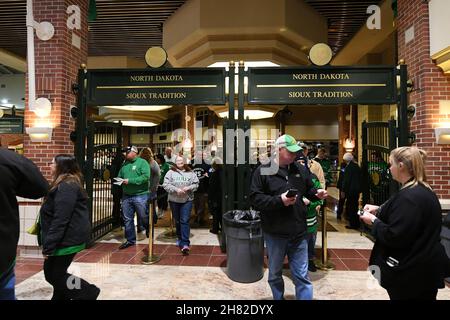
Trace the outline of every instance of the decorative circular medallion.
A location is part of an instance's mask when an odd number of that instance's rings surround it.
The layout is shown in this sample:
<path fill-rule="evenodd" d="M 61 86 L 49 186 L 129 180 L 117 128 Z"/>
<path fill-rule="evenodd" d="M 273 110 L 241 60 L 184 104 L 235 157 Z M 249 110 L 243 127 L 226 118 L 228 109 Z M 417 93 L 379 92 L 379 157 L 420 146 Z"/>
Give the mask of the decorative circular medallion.
<path fill-rule="evenodd" d="M 326 65 L 331 61 L 332 57 L 333 54 L 331 49 L 327 44 L 323 43 L 317 43 L 310 49 L 309 54 L 309 60 L 314 64 L 318 66 L 322 66 Z"/>
<path fill-rule="evenodd" d="M 147 51 L 145 55 L 145 59 L 147 64 L 151 67 L 154 68 L 158 68 L 162 66 L 166 63 L 168 57 L 166 52 L 163 48 L 159 47 L 152 47 L 147 50 Z"/>

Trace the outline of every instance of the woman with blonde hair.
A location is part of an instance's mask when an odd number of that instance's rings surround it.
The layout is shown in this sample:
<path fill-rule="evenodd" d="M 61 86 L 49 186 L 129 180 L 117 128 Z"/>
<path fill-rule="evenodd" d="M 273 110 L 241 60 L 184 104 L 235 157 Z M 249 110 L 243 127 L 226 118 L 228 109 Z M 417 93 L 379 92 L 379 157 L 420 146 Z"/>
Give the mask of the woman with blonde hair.
<path fill-rule="evenodd" d="M 81 172 L 74 156 L 63 154 L 59 154 L 52 160 L 51 171 L 53 179 L 49 192 L 40 210 L 41 233 L 39 239 L 45 259 L 44 264 L 44 272 L 45 278 L 54 288 L 52 300 L 69 300 L 73 299 L 88 300 L 95 300 L 100 293 L 100 289 L 82 279 L 68 273 L 67 270 L 76 254 L 84 249 L 90 238 L 90 220 L 87 205 L 88 197 L 83 187 Z"/>
<path fill-rule="evenodd" d="M 376 240 L 369 262 L 371 270 L 380 283 L 387 291 L 392 300 L 416 299 L 435 300 L 437 295 L 438 288 L 444 288 L 444 279 L 450 272 L 450 262 L 440 242 L 440 235 L 442 220 L 442 210 L 438 199 L 426 180 L 425 166 L 426 152 L 415 147 L 401 147 L 391 151 L 389 161 L 391 174 L 393 178 L 401 184 L 401 190 L 380 206 L 368 205 L 364 206 L 364 212 L 360 219 L 365 223 L 372 226 L 372 234 Z"/>

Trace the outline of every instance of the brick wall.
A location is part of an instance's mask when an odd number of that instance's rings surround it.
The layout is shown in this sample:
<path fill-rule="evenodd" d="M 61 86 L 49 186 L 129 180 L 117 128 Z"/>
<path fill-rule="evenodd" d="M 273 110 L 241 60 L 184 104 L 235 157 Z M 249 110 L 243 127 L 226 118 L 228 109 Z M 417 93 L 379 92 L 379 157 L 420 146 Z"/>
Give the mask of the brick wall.
<path fill-rule="evenodd" d="M 416 103 L 416 114 L 411 124 L 411 130 L 415 132 L 417 136 L 416 146 L 427 151 L 428 155 L 427 176 L 433 188 L 440 198 L 446 199 L 450 198 L 450 145 L 438 145 L 435 141 L 434 128 L 438 126 L 440 122 L 450 122 L 450 115 L 440 115 L 439 110 L 439 100 L 450 100 L 450 76 L 445 76 L 442 70 L 435 65 L 430 57 L 430 44 L 429 25 L 428 4 L 421 0 L 399 0 L 397 21 L 398 27 L 398 37 L 399 59 L 404 59 L 408 67 L 409 77 L 414 80 L 416 90 L 409 94 L 409 103 Z M 405 32 L 414 25 L 414 39 L 405 45 Z"/>
<path fill-rule="evenodd" d="M 50 173 L 49 164 L 54 156 L 60 153 L 74 153 L 73 143 L 69 140 L 69 134 L 74 128 L 75 121 L 70 118 L 70 105 L 76 104 L 76 97 L 72 92 L 71 87 L 77 80 L 77 75 L 80 64 L 87 62 L 87 43 L 88 39 L 87 6 L 88 0 L 40 0 L 34 2 L 34 19 L 39 22 L 48 21 L 52 23 L 55 29 L 55 33 L 52 39 L 48 41 L 41 41 L 35 35 L 35 59 L 36 81 L 36 98 L 43 97 L 48 98 L 52 104 L 52 111 L 50 117 L 43 122 L 50 121 L 53 131 L 52 141 L 48 143 L 31 143 L 27 134 L 24 139 L 24 147 L 25 155 L 35 162 L 40 168 L 46 177 L 50 179 Z M 81 13 L 81 30 L 69 30 L 66 23 L 69 16 L 66 11 L 69 5 L 79 5 Z M 39 119 L 34 113 L 27 110 L 25 114 L 25 127 L 38 126 Z M 72 32 L 81 38 L 81 50 L 72 45 Z M 28 105 L 28 82 L 27 89 L 26 105 Z"/>

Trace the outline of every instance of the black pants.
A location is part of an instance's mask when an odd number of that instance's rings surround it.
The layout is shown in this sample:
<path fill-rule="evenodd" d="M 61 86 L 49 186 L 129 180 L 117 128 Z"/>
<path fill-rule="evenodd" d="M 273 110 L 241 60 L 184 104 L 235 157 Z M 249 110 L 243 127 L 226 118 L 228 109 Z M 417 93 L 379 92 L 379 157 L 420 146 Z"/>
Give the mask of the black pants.
<path fill-rule="evenodd" d="M 346 200 L 346 198 L 340 196 L 339 198 L 337 212 L 337 218 L 341 218 L 344 211 L 344 207 Z"/>
<path fill-rule="evenodd" d="M 354 228 L 359 228 L 360 226 L 360 222 L 359 217 L 357 213 L 358 209 L 358 201 L 359 195 L 346 195 L 346 215 L 349 221 L 350 226 Z"/>
<path fill-rule="evenodd" d="M 157 201 L 158 209 L 165 210 L 163 211 L 167 210 L 168 206 L 168 194 L 162 186 L 158 186 L 157 191 Z"/>
<path fill-rule="evenodd" d="M 209 202 L 208 204 L 209 210 L 210 210 L 213 217 L 213 221 L 212 228 L 213 231 L 217 232 L 220 230 L 222 230 L 222 213 L 221 204 L 218 204 Z"/>
<path fill-rule="evenodd" d="M 205 205 L 207 201 L 207 194 L 198 192 L 194 194 L 194 208 L 195 214 L 194 218 L 196 223 L 200 224 L 202 223 L 206 224 L 208 220 L 208 218 L 206 215 Z"/>
<path fill-rule="evenodd" d="M 391 300 L 436 300 L 438 289 L 430 289 L 417 291 L 415 290 L 406 290 L 402 288 L 390 288 L 392 289 L 387 289 L 387 291 Z"/>
<path fill-rule="evenodd" d="M 54 289 L 53 293 L 52 300 L 68 300 L 72 299 L 77 300 L 95 300 L 97 297 L 100 291 L 96 286 L 89 283 L 82 279 L 68 273 L 67 270 L 76 254 L 74 254 L 59 256 L 49 256 L 44 262 L 44 272 L 46 281 L 52 285 Z"/>

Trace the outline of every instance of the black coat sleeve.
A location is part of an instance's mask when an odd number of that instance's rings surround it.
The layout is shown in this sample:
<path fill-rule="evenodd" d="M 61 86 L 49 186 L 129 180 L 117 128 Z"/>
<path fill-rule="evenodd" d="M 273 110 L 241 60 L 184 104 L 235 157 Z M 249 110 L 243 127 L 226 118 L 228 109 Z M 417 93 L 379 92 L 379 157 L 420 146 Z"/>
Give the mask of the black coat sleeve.
<path fill-rule="evenodd" d="M 63 239 L 65 231 L 71 220 L 78 196 L 78 186 L 73 183 L 62 182 L 58 187 L 55 193 L 54 200 L 54 210 L 53 215 L 47 235 L 44 237 L 43 250 L 43 254 L 49 255 L 53 253 Z"/>
<path fill-rule="evenodd" d="M 388 212 L 389 222 L 387 223 L 379 219 L 376 220 L 373 226 L 372 231 L 373 236 L 384 245 L 394 248 L 403 248 L 413 244 L 416 240 L 421 228 L 421 218 L 422 214 L 420 211 L 419 206 L 412 201 L 412 199 L 406 198 L 401 198 L 389 208 L 390 212 Z"/>
<path fill-rule="evenodd" d="M 263 176 L 261 176 L 260 167 L 254 172 L 250 189 L 250 202 L 256 209 L 261 210 L 268 211 L 273 210 L 277 210 L 284 207 L 284 205 L 281 199 L 281 195 L 277 195 L 273 196 L 265 193 L 265 190 L 264 186 L 265 182 Z"/>
<path fill-rule="evenodd" d="M 33 199 L 37 199 L 45 196 L 48 190 L 48 183 L 39 170 L 35 164 L 30 160 L 20 155 L 19 162 L 17 167 L 19 171 L 20 169 L 21 176 L 17 190 L 17 195 L 24 198 Z"/>

